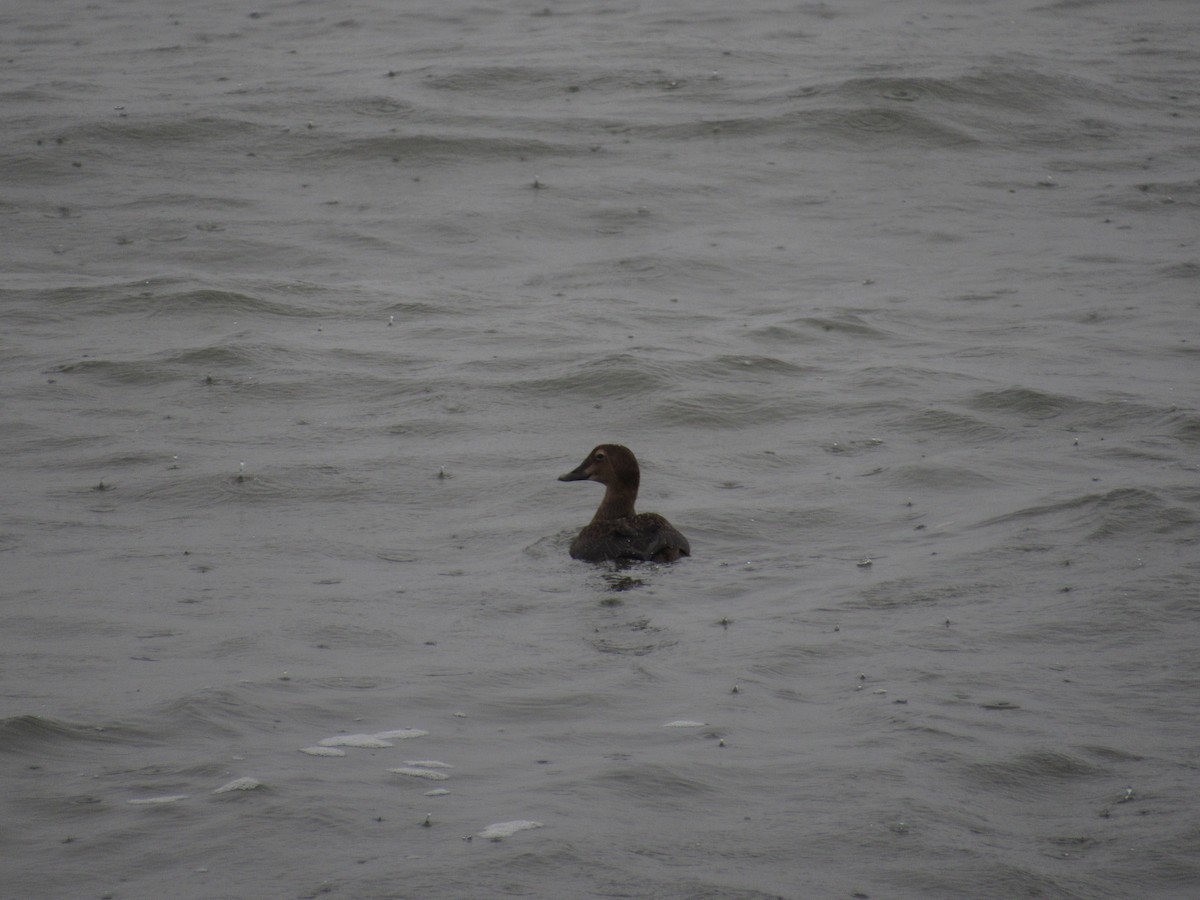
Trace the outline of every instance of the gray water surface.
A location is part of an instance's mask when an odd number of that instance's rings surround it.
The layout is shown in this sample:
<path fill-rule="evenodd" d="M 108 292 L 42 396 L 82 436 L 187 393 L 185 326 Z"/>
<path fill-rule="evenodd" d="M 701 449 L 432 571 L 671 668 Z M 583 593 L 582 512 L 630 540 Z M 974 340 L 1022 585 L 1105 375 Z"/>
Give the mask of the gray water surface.
<path fill-rule="evenodd" d="M 10 4 L 0 15 L 0 454 L 0 854 L 0 896 L 18 898 L 1068 898 L 1200 896 L 1200 480 L 1200 179 L 1200 19 L 1191 0 L 1085 2 L 566 3 L 129 3 Z M 666 514 L 692 541 L 691 560 L 619 571 L 570 561 L 565 547 L 600 499 L 598 486 L 557 482 L 596 442 L 626 442 L 642 460 L 641 509 Z"/>

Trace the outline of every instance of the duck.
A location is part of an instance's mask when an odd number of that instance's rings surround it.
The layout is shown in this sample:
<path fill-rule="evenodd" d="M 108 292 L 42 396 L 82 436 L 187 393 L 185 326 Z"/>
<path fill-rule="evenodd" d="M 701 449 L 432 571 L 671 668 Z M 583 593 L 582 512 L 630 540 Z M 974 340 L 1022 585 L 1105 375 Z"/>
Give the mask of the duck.
<path fill-rule="evenodd" d="M 559 481 L 595 481 L 605 486 L 605 493 L 593 518 L 572 541 L 568 550 L 573 559 L 591 562 L 618 561 L 648 561 L 666 563 L 691 555 L 689 542 L 667 519 L 656 513 L 636 513 L 634 508 L 640 481 L 640 470 L 636 457 L 627 447 L 616 444 L 602 444 L 595 447 L 577 468 L 559 477 Z"/>

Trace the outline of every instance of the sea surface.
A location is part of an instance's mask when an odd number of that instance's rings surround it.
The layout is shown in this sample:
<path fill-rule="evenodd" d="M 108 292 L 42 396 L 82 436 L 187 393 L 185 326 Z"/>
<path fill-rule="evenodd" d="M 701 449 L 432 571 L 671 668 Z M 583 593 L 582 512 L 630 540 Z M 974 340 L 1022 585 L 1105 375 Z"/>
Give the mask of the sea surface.
<path fill-rule="evenodd" d="M 0 22 L 0 899 L 507 898 L 693 899 L 1196 898 L 1200 888 L 1200 10 L 1194 0 L 745 0 L 449 0 L 7 2 Z M 641 510 L 663 512 L 692 541 L 690 560 L 620 569 L 571 561 L 566 546 L 600 501 L 597 484 L 557 482 L 598 442 L 626 443 L 642 460 Z"/>

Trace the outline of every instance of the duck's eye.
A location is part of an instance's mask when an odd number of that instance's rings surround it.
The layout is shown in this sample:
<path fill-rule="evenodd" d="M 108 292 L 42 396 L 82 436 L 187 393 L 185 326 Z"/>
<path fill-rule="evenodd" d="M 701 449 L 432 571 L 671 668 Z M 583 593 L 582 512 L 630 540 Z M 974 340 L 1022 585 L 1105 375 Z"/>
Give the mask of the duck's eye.
<path fill-rule="evenodd" d="M 605 454 L 602 452 L 597 452 L 594 456 L 594 461 L 601 461 L 605 458 Z"/>

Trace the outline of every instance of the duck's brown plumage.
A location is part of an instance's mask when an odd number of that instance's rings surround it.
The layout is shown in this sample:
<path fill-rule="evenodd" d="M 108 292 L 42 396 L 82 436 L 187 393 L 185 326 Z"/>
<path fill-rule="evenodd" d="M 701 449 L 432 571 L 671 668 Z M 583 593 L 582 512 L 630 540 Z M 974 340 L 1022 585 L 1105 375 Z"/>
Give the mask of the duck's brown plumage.
<path fill-rule="evenodd" d="M 560 477 L 560 481 L 593 480 L 605 485 L 606 491 L 593 519 L 572 541 L 569 552 L 573 558 L 591 562 L 611 560 L 639 560 L 671 563 L 683 556 L 690 556 L 690 547 L 686 538 L 663 517 L 655 513 L 635 513 L 634 507 L 640 482 L 640 470 L 634 454 L 623 445 L 603 444 L 594 448 L 577 468 Z"/>

